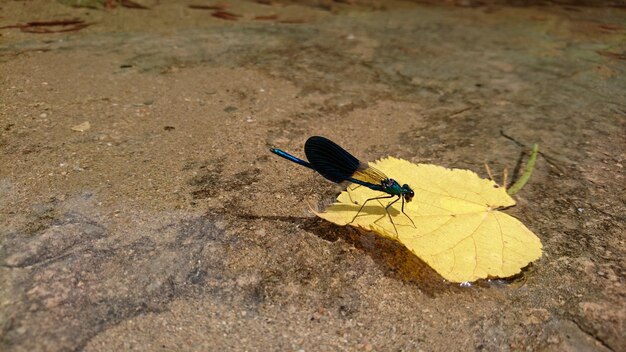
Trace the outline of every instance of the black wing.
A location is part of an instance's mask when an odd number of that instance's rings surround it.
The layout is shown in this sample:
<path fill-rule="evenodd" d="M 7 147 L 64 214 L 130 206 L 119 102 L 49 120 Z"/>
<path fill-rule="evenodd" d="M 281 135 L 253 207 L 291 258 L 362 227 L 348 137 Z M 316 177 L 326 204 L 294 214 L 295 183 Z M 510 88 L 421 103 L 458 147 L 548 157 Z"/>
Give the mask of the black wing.
<path fill-rule="evenodd" d="M 358 159 L 335 143 L 326 138 L 318 136 L 313 136 L 308 139 L 305 144 L 305 153 L 309 162 L 315 170 L 328 180 L 338 183 L 342 182 L 352 177 L 355 172 L 360 168 L 361 164 Z"/>

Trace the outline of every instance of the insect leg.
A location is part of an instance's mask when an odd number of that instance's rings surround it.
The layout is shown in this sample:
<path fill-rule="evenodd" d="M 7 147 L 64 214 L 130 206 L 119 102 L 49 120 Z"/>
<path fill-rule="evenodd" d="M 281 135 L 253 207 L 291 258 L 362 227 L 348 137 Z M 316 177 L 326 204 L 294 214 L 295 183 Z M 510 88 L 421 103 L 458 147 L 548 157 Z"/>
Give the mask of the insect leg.
<path fill-rule="evenodd" d="M 348 192 L 347 193 L 351 203 L 358 204 L 358 202 L 355 202 L 352 198 L 352 194 L 350 193 L 354 191 L 358 188 L 362 186 L 358 184 L 353 188 L 350 187 L 355 184 L 351 183 L 346 188 Z"/>
<path fill-rule="evenodd" d="M 388 210 L 392 205 L 400 199 L 402 198 L 403 199 L 401 196 L 397 196 L 399 197 L 393 201 L 386 206 L 385 209 L 386 212 L 393 227 L 396 234 L 397 237 L 398 235 L 397 229 Z"/>
<path fill-rule="evenodd" d="M 366 200 L 360 208 L 356 215 L 353 218 L 348 224 L 354 222 L 364 207 L 369 201 L 374 200 L 386 199 L 394 197 L 394 195 L 388 195 L 390 196 L 386 196 L 371 198 Z"/>
<path fill-rule="evenodd" d="M 405 206 L 404 198 L 402 198 L 402 212 L 411 222 L 412 223 L 414 228 L 416 228 L 416 227 L 413 221 L 404 211 L 404 204 Z"/>

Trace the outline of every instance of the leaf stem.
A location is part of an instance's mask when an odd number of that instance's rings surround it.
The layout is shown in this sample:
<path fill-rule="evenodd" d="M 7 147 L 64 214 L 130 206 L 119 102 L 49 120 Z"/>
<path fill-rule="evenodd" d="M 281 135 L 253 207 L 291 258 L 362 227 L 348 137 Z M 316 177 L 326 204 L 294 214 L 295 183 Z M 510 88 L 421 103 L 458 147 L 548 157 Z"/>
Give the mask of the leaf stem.
<path fill-rule="evenodd" d="M 535 143 L 528 161 L 523 174 L 520 177 L 506 192 L 511 196 L 512 196 L 520 191 L 528 181 L 530 178 L 534 169 L 535 164 L 539 146 Z"/>

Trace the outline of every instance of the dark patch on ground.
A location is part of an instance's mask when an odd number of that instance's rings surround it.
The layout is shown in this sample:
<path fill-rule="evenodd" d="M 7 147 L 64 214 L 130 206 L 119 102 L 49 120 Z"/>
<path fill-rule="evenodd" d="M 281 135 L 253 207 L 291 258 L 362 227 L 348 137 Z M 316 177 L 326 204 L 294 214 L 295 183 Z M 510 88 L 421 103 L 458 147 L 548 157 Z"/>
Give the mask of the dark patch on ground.
<path fill-rule="evenodd" d="M 66 214 L 60 219 L 55 219 L 37 233 L 27 236 L 12 235 L 6 243 L 5 264 L 8 260 L 12 267 L 27 270 L 19 283 L 13 283 L 23 296 L 19 303 L 10 309 L 9 321 L 3 327 L 2 345 L 6 348 L 35 349 L 42 343 L 65 341 L 58 348 L 73 350 L 82 349 L 92 336 L 127 319 L 150 312 L 159 312 L 167 309 L 167 304 L 177 297 L 200 294 L 210 294 L 223 299 L 227 299 L 220 291 L 219 282 L 227 278 L 222 255 L 235 247 L 240 240 L 215 227 L 213 218 L 201 217 L 172 224 L 158 231 L 176 233 L 172 242 L 158 243 L 150 236 L 144 236 L 133 242 L 123 245 L 98 243 L 97 239 L 109 236 L 108 232 L 95 221 L 78 214 Z M 207 290 L 208 279 L 218 284 Z"/>
<path fill-rule="evenodd" d="M 197 168 L 199 174 L 193 177 L 188 183 L 196 189 L 192 193 L 192 199 L 203 199 L 213 197 L 221 191 L 221 174 L 223 170 L 225 159 L 219 159 L 214 161 L 200 164 Z M 193 166 L 184 166 L 183 171 L 193 168 Z"/>
<path fill-rule="evenodd" d="M 106 230 L 102 226 L 78 213 L 66 213 L 59 217 L 53 216 L 53 209 L 45 206 L 46 212 L 35 214 L 36 220 L 30 223 L 24 232 L 16 232 L 8 235 L 3 246 L 4 251 L 11 254 L 6 256 L 3 265 L 10 267 L 16 267 L 23 268 L 41 264 L 45 262 L 61 259 L 82 245 L 90 243 L 106 235 Z"/>

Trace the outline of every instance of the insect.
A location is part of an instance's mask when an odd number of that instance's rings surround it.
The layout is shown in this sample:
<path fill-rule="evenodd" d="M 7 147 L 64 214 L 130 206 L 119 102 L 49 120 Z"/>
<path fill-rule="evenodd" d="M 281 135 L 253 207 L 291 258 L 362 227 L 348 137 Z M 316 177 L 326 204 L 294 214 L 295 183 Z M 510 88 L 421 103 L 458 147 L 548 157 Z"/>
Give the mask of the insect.
<path fill-rule="evenodd" d="M 397 235 L 397 229 L 388 209 L 399 200 L 402 200 L 402 212 L 411 222 L 415 228 L 414 222 L 404 211 L 404 203 L 411 201 L 414 196 L 414 192 L 407 184 L 401 185 L 396 181 L 388 177 L 380 171 L 361 162 L 355 157 L 338 145 L 325 137 L 313 136 L 306 141 L 304 149 L 308 162 L 275 148 L 270 148 L 271 152 L 288 160 L 311 169 L 317 172 L 330 181 L 337 183 L 346 181 L 378 191 L 385 193 L 388 195 L 368 199 L 362 204 L 359 210 L 350 223 L 354 222 L 362 210 L 369 201 L 399 197 L 386 205 L 385 210 Z"/>

